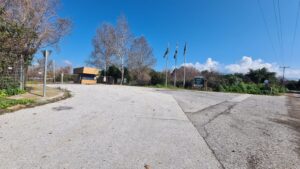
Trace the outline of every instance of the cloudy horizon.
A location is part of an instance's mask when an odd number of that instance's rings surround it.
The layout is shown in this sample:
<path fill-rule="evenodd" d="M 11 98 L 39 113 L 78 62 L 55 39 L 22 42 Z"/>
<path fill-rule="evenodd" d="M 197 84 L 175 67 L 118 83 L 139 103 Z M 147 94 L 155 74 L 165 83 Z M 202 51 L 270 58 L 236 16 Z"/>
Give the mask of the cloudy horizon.
<path fill-rule="evenodd" d="M 199 62 L 191 63 L 187 63 L 184 65 L 193 67 L 200 71 L 207 70 L 211 70 L 220 72 L 225 74 L 236 73 L 241 73 L 245 74 L 245 73 L 249 72 L 249 69 L 256 69 L 267 68 L 269 71 L 276 72 L 278 78 L 282 76 L 282 70 L 278 64 L 276 62 L 272 63 L 265 62 L 264 60 L 259 58 L 254 60 L 252 56 L 243 56 L 240 60 L 235 63 L 229 64 L 224 64 L 210 57 L 203 63 Z M 285 77 L 288 79 L 299 80 L 300 74 L 300 69 L 288 68 L 285 73 Z M 183 66 L 184 64 L 180 65 Z"/>

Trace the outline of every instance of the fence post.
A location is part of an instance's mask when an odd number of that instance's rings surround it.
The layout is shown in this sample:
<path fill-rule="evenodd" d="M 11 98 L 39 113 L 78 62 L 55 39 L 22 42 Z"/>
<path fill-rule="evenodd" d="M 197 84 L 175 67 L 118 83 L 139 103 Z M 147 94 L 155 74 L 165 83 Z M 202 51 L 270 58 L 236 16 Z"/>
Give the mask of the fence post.
<path fill-rule="evenodd" d="M 23 84 L 24 84 L 23 70 L 23 62 L 24 64 L 23 60 L 23 56 L 21 53 L 21 57 L 20 70 L 20 89 L 23 90 L 24 88 Z"/>
<path fill-rule="evenodd" d="M 63 84 L 64 74 L 65 73 L 61 73 L 61 84 Z"/>

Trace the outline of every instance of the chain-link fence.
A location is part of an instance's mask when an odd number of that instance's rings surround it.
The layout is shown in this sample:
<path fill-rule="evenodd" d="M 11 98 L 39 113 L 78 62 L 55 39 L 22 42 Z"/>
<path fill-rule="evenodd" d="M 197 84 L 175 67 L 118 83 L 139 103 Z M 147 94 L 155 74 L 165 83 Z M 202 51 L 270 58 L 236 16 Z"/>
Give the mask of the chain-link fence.
<path fill-rule="evenodd" d="M 12 64 L 6 65 L 1 67 L 0 74 L 0 89 L 16 88 L 18 87 L 23 88 L 25 78 L 24 75 L 24 65 L 22 61 L 20 60 L 18 61 L 17 61 Z"/>

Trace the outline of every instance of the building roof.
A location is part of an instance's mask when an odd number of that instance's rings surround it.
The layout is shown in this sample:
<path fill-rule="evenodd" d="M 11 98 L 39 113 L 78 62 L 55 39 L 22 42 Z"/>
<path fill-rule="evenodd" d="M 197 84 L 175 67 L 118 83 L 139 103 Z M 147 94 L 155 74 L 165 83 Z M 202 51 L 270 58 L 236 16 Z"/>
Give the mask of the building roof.
<path fill-rule="evenodd" d="M 81 67 L 77 68 L 74 68 L 73 71 L 74 74 L 88 74 L 97 75 L 99 73 L 99 69 L 95 68 L 87 67 Z"/>

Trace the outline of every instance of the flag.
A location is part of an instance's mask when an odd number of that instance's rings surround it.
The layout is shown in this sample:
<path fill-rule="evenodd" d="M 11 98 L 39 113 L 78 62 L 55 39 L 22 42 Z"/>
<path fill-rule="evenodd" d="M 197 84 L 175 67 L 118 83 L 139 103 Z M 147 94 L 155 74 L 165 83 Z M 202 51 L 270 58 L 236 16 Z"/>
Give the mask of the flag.
<path fill-rule="evenodd" d="M 169 52 L 169 48 L 167 48 L 164 54 L 164 58 L 166 58 L 166 56 L 167 56 Z"/>
<path fill-rule="evenodd" d="M 186 55 L 187 45 L 185 42 L 184 51 L 184 57 Z"/>
<path fill-rule="evenodd" d="M 177 59 L 178 47 L 178 45 L 176 45 L 176 51 L 175 49 L 174 59 Z"/>

